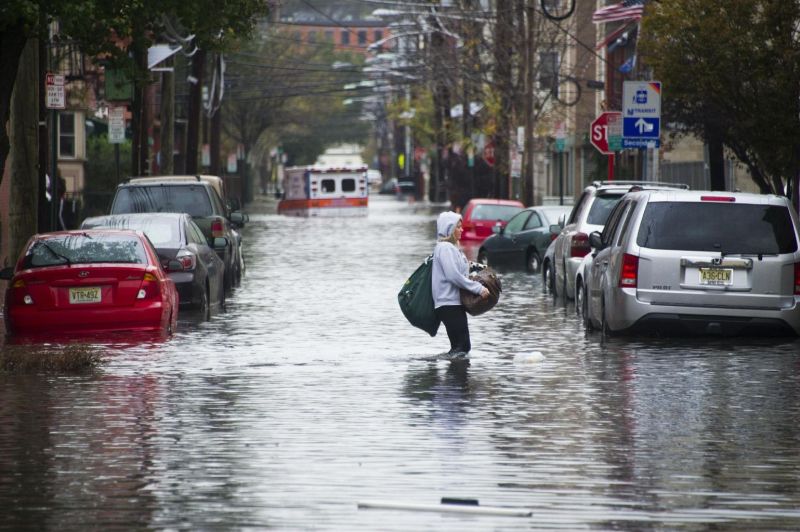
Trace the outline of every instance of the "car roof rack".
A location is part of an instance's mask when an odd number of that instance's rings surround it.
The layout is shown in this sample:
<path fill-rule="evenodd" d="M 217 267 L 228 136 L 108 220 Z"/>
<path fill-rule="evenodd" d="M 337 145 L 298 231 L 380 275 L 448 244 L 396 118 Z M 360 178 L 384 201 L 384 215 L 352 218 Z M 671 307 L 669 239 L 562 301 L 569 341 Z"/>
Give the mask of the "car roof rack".
<path fill-rule="evenodd" d="M 628 185 L 645 187 L 650 186 L 666 187 L 689 190 L 689 184 L 655 181 L 625 180 L 613 180 L 609 181 L 593 181 L 592 185 L 598 187 L 608 185 L 619 185 L 624 186 Z"/>

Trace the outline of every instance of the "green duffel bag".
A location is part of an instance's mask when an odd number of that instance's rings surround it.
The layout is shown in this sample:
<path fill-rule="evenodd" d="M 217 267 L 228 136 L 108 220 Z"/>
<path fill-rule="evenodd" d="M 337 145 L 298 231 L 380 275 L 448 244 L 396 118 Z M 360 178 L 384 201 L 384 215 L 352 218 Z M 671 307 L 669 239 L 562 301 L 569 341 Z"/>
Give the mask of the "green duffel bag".
<path fill-rule="evenodd" d="M 410 277 L 405 282 L 398 294 L 398 301 L 402 312 L 412 325 L 421 329 L 433 337 L 437 334 L 440 322 L 435 313 L 431 283 L 433 260 L 433 256 L 429 255 Z"/>

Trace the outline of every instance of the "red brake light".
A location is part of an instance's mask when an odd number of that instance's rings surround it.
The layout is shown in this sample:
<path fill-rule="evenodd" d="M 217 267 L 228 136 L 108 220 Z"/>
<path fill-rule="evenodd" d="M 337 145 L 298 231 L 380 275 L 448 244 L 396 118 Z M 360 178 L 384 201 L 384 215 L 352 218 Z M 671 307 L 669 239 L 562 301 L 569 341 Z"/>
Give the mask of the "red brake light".
<path fill-rule="evenodd" d="M 623 254 L 622 265 L 620 273 L 619 286 L 621 288 L 635 288 L 637 285 L 638 267 L 639 257 L 625 253 Z"/>
<path fill-rule="evenodd" d="M 794 295 L 800 295 L 800 262 L 794 264 Z"/>
<path fill-rule="evenodd" d="M 223 237 L 224 235 L 224 225 L 222 220 L 217 219 L 212 222 L 211 227 L 212 238 Z"/>
<path fill-rule="evenodd" d="M 726 202 L 735 202 L 735 197 L 725 196 L 701 196 L 701 201 L 705 201 Z"/>
<path fill-rule="evenodd" d="M 591 247 L 589 243 L 589 238 L 587 234 L 583 233 L 576 233 L 571 237 L 570 244 L 570 256 L 574 258 L 578 258 L 586 256 L 591 251 Z"/>
<path fill-rule="evenodd" d="M 144 276 L 137 295 L 137 300 L 149 300 L 160 299 L 161 295 L 160 284 L 158 278 L 152 272 L 146 272 Z"/>

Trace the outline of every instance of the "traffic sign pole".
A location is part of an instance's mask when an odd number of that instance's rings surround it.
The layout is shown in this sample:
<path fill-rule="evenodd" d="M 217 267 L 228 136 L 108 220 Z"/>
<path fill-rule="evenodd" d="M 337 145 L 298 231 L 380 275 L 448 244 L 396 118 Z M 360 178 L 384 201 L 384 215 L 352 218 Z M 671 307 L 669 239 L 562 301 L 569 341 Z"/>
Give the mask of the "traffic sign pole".
<path fill-rule="evenodd" d="M 613 181 L 614 180 L 615 160 L 615 155 L 616 154 L 612 153 L 608 155 L 608 176 L 607 176 L 609 181 Z"/>

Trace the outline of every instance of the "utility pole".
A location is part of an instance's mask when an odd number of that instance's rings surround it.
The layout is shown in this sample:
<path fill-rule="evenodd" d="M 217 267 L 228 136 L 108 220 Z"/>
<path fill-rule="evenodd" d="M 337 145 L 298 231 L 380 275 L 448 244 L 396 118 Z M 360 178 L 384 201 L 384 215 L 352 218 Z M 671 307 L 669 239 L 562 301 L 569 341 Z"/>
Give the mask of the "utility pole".
<path fill-rule="evenodd" d="M 134 93 L 132 105 L 132 116 L 131 125 L 133 137 L 131 158 L 132 166 L 131 171 L 133 176 L 141 176 L 149 173 L 148 164 L 148 129 L 147 110 L 148 80 L 149 71 L 147 67 L 147 50 L 144 45 L 145 41 L 140 37 L 134 37 L 131 47 L 138 73 L 145 73 L 145 79 L 136 79 L 134 85 Z"/>
<path fill-rule="evenodd" d="M 524 107 L 525 119 L 524 156 L 521 180 L 521 200 L 526 205 L 536 205 L 534 169 L 535 160 L 534 153 L 534 110 L 533 101 L 534 97 L 535 75 L 534 61 L 535 55 L 534 19 L 535 11 L 534 0 L 526 0 L 526 27 L 524 72 L 525 76 L 524 85 L 525 91 Z"/>
<path fill-rule="evenodd" d="M 513 7 L 512 0 L 496 0 L 496 31 L 494 55 L 495 59 L 495 73 L 501 107 L 494 141 L 495 153 L 495 161 L 494 168 L 496 198 L 510 198 L 510 191 L 509 136 L 511 120 L 511 115 L 513 111 L 512 98 L 513 94 L 512 67 L 513 29 Z"/>
<path fill-rule="evenodd" d="M 221 110 L 220 93 L 221 87 L 212 87 L 213 99 L 208 103 L 211 116 L 209 141 L 210 147 L 210 173 L 214 175 L 220 176 L 222 172 L 221 161 Z M 214 60 L 215 63 L 216 75 L 212 75 L 212 80 L 217 79 L 222 75 L 222 54 L 217 53 Z"/>
<path fill-rule="evenodd" d="M 169 175 L 174 173 L 174 162 L 175 110 L 175 75 L 174 71 L 175 65 L 174 58 L 168 59 L 168 67 L 162 73 L 161 124 L 160 131 L 161 161 L 160 165 L 161 173 L 165 175 Z M 118 145 L 115 144 L 115 149 L 118 150 Z"/>
<path fill-rule="evenodd" d="M 202 89 L 205 58 L 206 54 L 204 50 L 198 49 L 192 57 L 189 94 L 189 104 L 187 128 L 186 153 L 186 160 L 185 162 L 187 174 L 197 174 L 198 170 L 199 154 L 198 149 L 199 145 L 200 123 L 202 104 Z"/>

